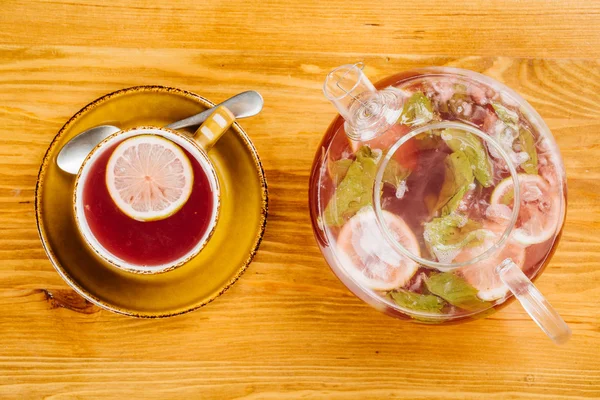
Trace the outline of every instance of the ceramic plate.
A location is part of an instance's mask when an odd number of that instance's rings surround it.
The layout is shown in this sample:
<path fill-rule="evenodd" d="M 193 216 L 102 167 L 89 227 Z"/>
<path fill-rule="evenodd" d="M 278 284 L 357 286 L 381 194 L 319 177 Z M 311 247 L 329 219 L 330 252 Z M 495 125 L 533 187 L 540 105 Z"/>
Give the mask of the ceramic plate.
<path fill-rule="evenodd" d="M 75 225 L 72 200 L 75 177 L 59 169 L 56 163 L 57 154 L 65 143 L 80 132 L 97 125 L 112 124 L 124 129 L 142 125 L 164 126 L 213 106 L 211 102 L 193 93 L 178 89 L 158 86 L 142 86 L 117 91 L 95 100 L 72 117 L 62 128 L 51 144 L 41 165 L 36 190 L 36 215 L 39 233 L 46 252 L 57 271 L 73 289 L 90 301 L 108 310 L 137 317 L 166 317 L 191 311 L 209 303 L 229 288 L 244 272 L 258 249 L 265 228 L 267 211 L 267 188 L 264 173 L 256 150 L 247 135 L 237 123 L 221 138 L 209 154 L 217 172 L 221 187 L 221 211 L 213 236 L 201 253 L 176 270 L 160 274 L 148 275 L 130 273 L 116 268 L 102 260 L 87 246 Z"/>

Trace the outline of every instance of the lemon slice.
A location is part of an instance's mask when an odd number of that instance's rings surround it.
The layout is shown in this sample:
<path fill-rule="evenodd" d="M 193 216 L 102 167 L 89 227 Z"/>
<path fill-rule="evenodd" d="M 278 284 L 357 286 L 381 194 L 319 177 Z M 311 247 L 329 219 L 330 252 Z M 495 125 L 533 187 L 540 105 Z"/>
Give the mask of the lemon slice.
<path fill-rule="evenodd" d="M 517 174 L 520 186 L 521 198 L 519 217 L 512 237 L 523 245 L 530 245 L 545 242 L 553 237 L 556 233 L 557 226 L 560 219 L 560 195 L 557 189 L 548 184 L 540 175 L 527 174 Z M 498 184 L 491 195 L 490 204 L 505 204 L 512 208 L 514 184 L 509 176 Z"/>
<path fill-rule="evenodd" d="M 495 268 L 501 264 L 503 260 L 509 258 L 522 270 L 525 263 L 526 254 L 524 246 L 516 240 L 509 239 L 502 249 L 492 254 L 488 257 L 476 263 L 458 269 L 459 274 L 478 291 L 477 295 L 481 300 L 488 301 L 493 301 L 505 297 L 508 293 L 509 289 L 501 280 Z M 504 232 L 505 226 L 491 222 L 485 221 L 483 229 L 494 234 L 487 237 L 479 247 L 465 247 L 455 259 L 456 262 L 465 262 L 471 260 L 476 256 L 488 249 L 496 243 L 500 235 Z"/>
<path fill-rule="evenodd" d="M 338 252 L 342 265 L 348 274 L 354 278 L 357 282 L 370 289 L 384 291 L 395 289 L 404 286 L 412 277 L 418 269 L 418 264 L 406 257 L 396 252 L 387 242 L 377 224 L 375 212 L 369 208 L 365 208 L 352 217 L 342 228 L 337 240 Z M 385 223 L 392 231 L 394 238 L 414 254 L 420 256 L 420 249 L 418 241 L 411 229 L 401 218 L 387 211 L 383 211 Z"/>
<path fill-rule="evenodd" d="M 139 135 L 125 140 L 116 147 L 107 164 L 106 183 L 110 196 L 120 210 L 129 217 L 141 221 L 152 221 L 164 219 L 176 213 L 186 202 L 191 194 L 194 176 L 191 162 L 183 150 L 176 144 L 160 136 L 154 135 Z"/>

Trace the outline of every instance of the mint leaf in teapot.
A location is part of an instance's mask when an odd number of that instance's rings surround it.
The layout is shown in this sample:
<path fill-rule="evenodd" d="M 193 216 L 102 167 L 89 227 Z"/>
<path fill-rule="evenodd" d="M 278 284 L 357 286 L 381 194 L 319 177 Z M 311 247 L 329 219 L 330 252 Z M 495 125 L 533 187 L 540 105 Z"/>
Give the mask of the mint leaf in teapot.
<path fill-rule="evenodd" d="M 501 121 L 510 126 L 515 126 L 518 124 L 519 118 L 518 114 L 516 112 L 509 109 L 501 104 L 496 102 L 491 102 L 492 106 L 496 114 Z"/>
<path fill-rule="evenodd" d="M 455 306 L 466 310 L 473 311 L 484 309 L 490 307 L 491 303 L 482 300 L 477 297 L 478 291 L 463 279 L 454 273 L 446 272 L 444 273 L 436 273 L 429 276 L 425 281 L 426 286 L 429 291 L 445 300 L 449 303 Z"/>
<path fill-rule="evenodd" d="M 415 144 L 418 150 L 428 150 L 437 149 L 441 140 L 440 135 L 436 134 L 431 131 L 427 132 L 424 132 L 415 136 Z"/>
<path fill-rule="evenodd" d="M 475 135 L 468 132 L 456 129 L 446 129 L 441 132 L 441 138 L 444 139 L 450 149 L 455 152 L 460 151 L 464 152 L 473 168 L 473 173 L 478 182 L 484 187 L 490 187 L 493 183 L 493 165 L 480 139 Z"/>
<path fill-rule="evenodd" d="M 372 204 L 372 191 L 378 163 L 381 157 L 381 151 L 374 151 L 368 146 L 362 146 L 356 153 L 356 159 L 350 164 L 344 177 L 338 185 L 334 195 L 330 200 L 324 212 L 325 223 L 331 226 L 341 226 L 346 220 L 354 215 L 359 210 L 363 207 Z"/>
<path fill-rule="evenodd" d="M 526 161 L 520 165 L 526 173 L 531 174 L 538 174 L 538 158 L 535 143 L 534 137 L 530 131 L 524 128 L 520 128 L 519 133 L 519 142 L 521 146 L 523 151 L 527 153 L 529 157 L 527 161 Z"/>
<path fill-rule="evenodd" d="M 463 248 L 476 246 L 481 244 L 483 240 L 489 233 L 487 230 L 481 228 L 480 224 L 463 216 L 454 213 L 443 217 L 435 218 L 430 222 L 424 224 L 424 240 L 433 255 L 442 263 L 451 263 L 458 254 Z"/>
<path fill-rule="evenodd" d="M 519 143 L 521 147 L 521 151 L 525 152 L 529 156 L 528 159 L 520 164 L 521 168 L 528 174 L 538 174 L 538 159 L 535 144 L 535 140 L 531 132 L 527 129 L 522 127 L 518 127 L 519 117 L 518 113 L 498 103 L 493 102 L 492 105 L 499 119 L 514 131 L 518 131 Z M 512 147 L 509 151 L 513 151 Z"/>
<path fill-rule="evenodd" d="M 418 125 L 427 123 L 433 119 L 433 107 L 431 101 L 421 92 L 419 91 L 412 94 L 412 95 L 405 103 L 398 122 L 407 125 Z"/>
<path fill-rule="evenodd" d="M 474 105 L 472 101 L 471 97 L 464 92 L 457 92 L 448 100 L 447 105 L 446 111 L 460 119 L 469 119 Z"/>
<path fill-rule="evenodd" d="M 363 207 L 372 204 L 372 190 L 381 157 L 381 150 L 375 150 L 365 145 L 357 150 L 355 160 L 345 159 L 332 162 L 328 166 L 330 175 L 337 187 L 334 195 L 329 202 L 324 212 L 325 223 L 331 226 L 340 226 Z M 393 159 L 390 159 L 387 165 L 381 182 L 392 185 L 399 191 L 406 179 L 410 175 L 411 171 Z"/>
<path fill-rule="evenodd" d="M 436 204 L 433 210 L 441 210 L 441 215 L 447 215 L 456 210 L 460 202 L 466 193 L 470 188 L 474 180 L 473 171 L 469 160 L 466 154 L 461 151 L 456 151 L 446 157 L 444 161 L 445 171 L 444 181 Z"/>
<path fill-rule="evenodd" d="M 429 294 L 420 294 L 401 289 L 397 289 L 397 290 L 390 292 L 389 295 L 395 303 L 401 307 L 416 311 L 432 313 L 440 313 L 446 303 L 444 300 L 439 297 Z"/>
<path fill-rule="evenodd" d="M 407 179 L 411 172 L 410 170 L 402 165 L 392 158 L 391 158 L 388 163 L 384 172 L 382 179 L 383 182 L 392 185 L 397 190 L 402 187 L 404 181 Z"/>
<path fill-rule="evenodd" d="M 353 161 L 352 159 L 342 159 L 334 161 L 328 160 L 328 172 L 333 182 L 336 186 L 341 182 L 346 175 L 349 168 Z"/>

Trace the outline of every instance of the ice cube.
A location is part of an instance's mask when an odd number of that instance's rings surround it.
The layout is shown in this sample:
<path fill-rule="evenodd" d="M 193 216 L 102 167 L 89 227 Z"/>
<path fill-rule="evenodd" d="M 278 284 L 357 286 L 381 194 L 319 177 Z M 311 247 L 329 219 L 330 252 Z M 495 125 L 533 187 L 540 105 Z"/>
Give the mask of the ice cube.
<path fill-rule="evenodd" d="M 485 105 L 488 102 L 486 94 L 484 89 L 478 85 L 472 84 L 468 86 L 467 90 L 467 94 L 469 94 L 477 104 L 481 105 Z"/>
<path fill-rule="evenodd" d="M 527 152 L 512 152 L 510 155 L 512 160 L 515 164 L 519 165 L 525 162 L 530 158 Z"/>
<path fill-rule="evenodd" d="M 445 141 L 451 140 L 453 137 L 449 132 L 448 134 L 448 130 L 443 130 L 441 134 L 441 138 Z"/>
<path fill-rule="evenodd" d="M 407 191 L 408 191 L 406 180 L 403 180 L 398 184 L 397 189 L 395 194 L 397 199 L 402 199 Z"/>
<path fill-rule="evenodd" d="M 506 125 L 503 121 L 498 119 L 495 124 L 494 128 L 494 132 L 496 136 L 498 136 L 505 130 L 506 126 Z"/>
<path fill-rule="evenodd" d="M 541 152 L 545 152 L 550 151 L 550 146 L 549 141 L 545 138 L 541 137 L 537 142 L 538 151 Z"/>
<path fill-rule="evenodd" d="M 462 105 L 462 111 L 459 110 L 460 113 L 461 111 L 463 115 L 467 117 L 471 115 L 473 111 L 473 107 L 471 103 L 465 102 Z"/>
<path fill-rule="evenodd" d="M 505 137 L 502 135 L 506 128 L 506 125 L 502 121 L 498 119 L 490 130 L 491 130 L 490 135 L 497 141 L 500 146 L 504 149 L 505 145 L 502 140 L 506 141 Z M 498 151 L 495 146 L 488 145 L 488 150 L 491 156 L 496 159 L 500 159 L 502 157 Z M 512 144 L 512 141 L 509 142 Z"/>
<path fill-rule="evenodd" d="M 494 132 L 492 135 L 496 140 L 499 145 L 507 154 L 512 163 L 516 166 L 518 166 L 528 161 L 530 157 L 528 153 L 523 150 L 521 145 L 517 143 L 518 131 L 513 127 L 509 126 L 498 119 L 494 127 Z M 491 156 L 498 160 L 502 160 L 499 152 L 493 145 L 487 145 L 488 149 Z M 504 170 L 506 170 L 508 166 L 504 165 Z"/>
<path fill-rule="evenodd" d="M 471 122 L 475 123 L 477 125 L 482 125 L 487 117 L 487 113 L 486 109 L 480 106 L 476 106 L 470 118 Z"/>
<path fill-rule="evenodd" d="M 512 140 L 513 141 L 518 138 L 519 134 L 518 130 L 513 127 L 509 125 L 508 125 L 504 132 L 507 136 L 510 136 Z"/>
<path fill-rule="evenodd" d="M 487 208 L 485 213 L 487 218 L 495 222 L 499 223 L 510 220 L 512 214 L 512 210 L 507 205 L 503 204 L 493 204 Z"/>
<path fill-rule="evenodd" d="M 550 200 L 548 199 L 542 199 L 538 204 L 538 209 L 543 212 L 545 213 L 550 211 L 552 204 Z"/>
<path fill-rule="evenodd" d="M 521 194 L 521 197 L 524 202 L 533 202 L 538 201 L 542 199 L 543 193 L 541 189 L 537 186 L 531 185 L 527 185 L 524 189 Z"/>
<path fill-rule="evenodd" d="M 455 92 L 453 85 L 451 82 L 441 80 L 432 84 L 432 87 L 437 91 L 438 97 L 439 102 L 445 103 L 451 99 Z"/>
<path fill-rule="evenodd" d="M 542 165 L 539 170 L 539 174 L 553 187 L 557 187 L 557 188 L 561 185 L 562 173 L 557 168 L 552 159 L 548 159 L 547 162 Z"/>

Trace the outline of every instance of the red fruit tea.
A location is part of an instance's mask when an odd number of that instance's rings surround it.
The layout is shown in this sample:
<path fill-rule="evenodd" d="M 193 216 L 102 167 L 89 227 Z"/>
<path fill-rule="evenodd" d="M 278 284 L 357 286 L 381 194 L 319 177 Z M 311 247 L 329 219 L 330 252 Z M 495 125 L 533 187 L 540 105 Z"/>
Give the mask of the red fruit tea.
<path fill-rule="evenodd" d="M 105 179 L 108 161 L 119 143 L 114 143 L 95 160 L 86 178 L 82 201 L 86 220 L 92 233 L 105 250 L 114 256 L 130 264 L 146 266 L 158 266 L 174 262 L 189 253 L 203 238 L 210 226 L 214 207 L 216 206 L 209 179 L 199 161 L 187 150 L 179 146 L 187 156 L 192 164 L 194 179 L 191 195 L 181 209 L 165 219 L 154 221 L 138 221 L 124 214 L 113 201 L 108 191 Z"/>

